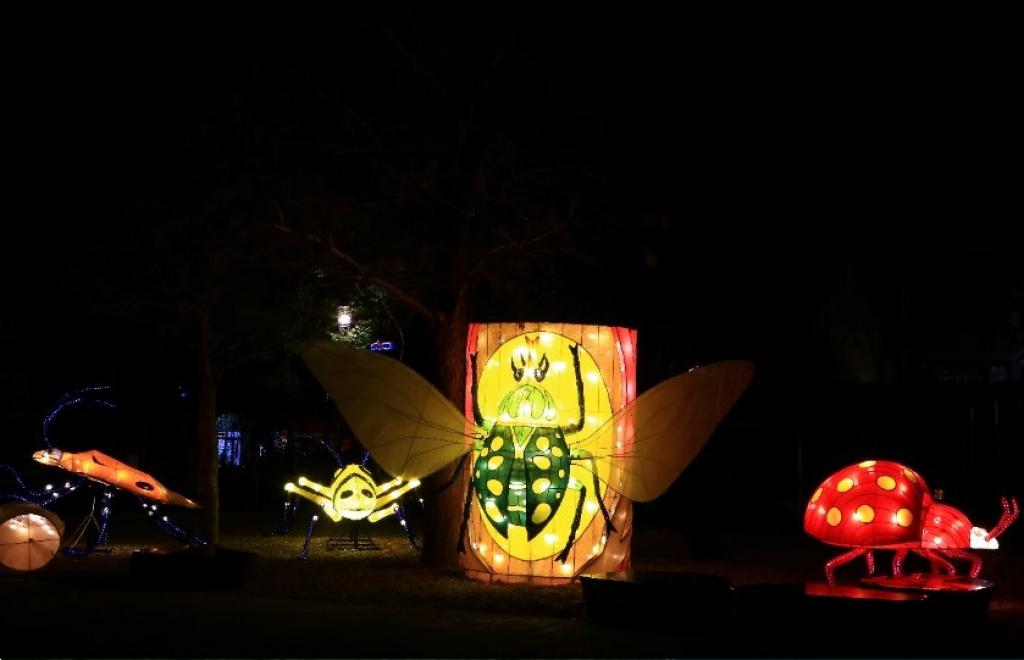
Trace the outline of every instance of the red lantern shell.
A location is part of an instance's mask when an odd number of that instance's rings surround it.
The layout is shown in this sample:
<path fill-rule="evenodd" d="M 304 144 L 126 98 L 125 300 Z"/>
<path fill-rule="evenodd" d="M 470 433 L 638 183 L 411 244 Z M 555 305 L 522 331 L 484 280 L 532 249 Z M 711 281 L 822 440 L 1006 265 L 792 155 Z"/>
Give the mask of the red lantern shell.
<path fill-rule="evenodd" d="M 812 496 L 805 511 L 804 528 L 807 533 L 825 543 L 844 547 L 889 548 L 922 547 L 922 525 L 928 525 L 921 518 L 923 513 L 934 503 L 923 478 L 913 470 L 897 462 L 868 460 L 841 470 L 825 480 Z M 968 522 L 965 533 L 971 530 Z M 949 545 L 933 547 L 958 547 Z"/>
<path fill-rule="evenodd" d="M 970 535 L 972 524 L 962 512 L 948 505 L 934 503 L 924 512 L 922 524 L 921 546 L 925 548 L 944 549 L 971 548 Z"/>

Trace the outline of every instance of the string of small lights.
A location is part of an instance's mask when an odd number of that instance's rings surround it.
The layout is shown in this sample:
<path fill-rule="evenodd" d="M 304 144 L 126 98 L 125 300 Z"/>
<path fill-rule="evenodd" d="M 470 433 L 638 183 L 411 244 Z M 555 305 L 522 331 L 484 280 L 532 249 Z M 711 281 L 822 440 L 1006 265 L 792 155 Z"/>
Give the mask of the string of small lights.
<path fill-rule="evenodd" d="M 156 525 L 166 534 L 183 542 L 191 546 L 207 547 L 210 543 L 201 537 L 191 534 L 173 522 L 167 514 L 161 515 L 158 505 L 149 503 L 143 497 L 138 498 L 139 503 L 142 508 Z"/>
<path fill-rule="evenodd" d="M 314 529 L 316 526 L 319 519 L 318 515 L 314 514 L 311 518 L 306 531 L 305 539 L 303 549 L 300 558 L 307 561 L 309 554 L 309 549 Z"/>
<path fill-rule="evenodd" d="M 43 438 L 48 448 L 52 449 L 53 445 L 49 437 L 49 429 L 58 416 L 65 410 L 83 403 L 93 403 L 111 409 L 116 409 L 116 404 L 106 399 L 94 398 L 91 395 L 97 392 L 109 392 L 112 388 L 108 386 L 89 386 L 66 393 L 60 397 L 54 406 L 44 418 L 43 423 Z"/>

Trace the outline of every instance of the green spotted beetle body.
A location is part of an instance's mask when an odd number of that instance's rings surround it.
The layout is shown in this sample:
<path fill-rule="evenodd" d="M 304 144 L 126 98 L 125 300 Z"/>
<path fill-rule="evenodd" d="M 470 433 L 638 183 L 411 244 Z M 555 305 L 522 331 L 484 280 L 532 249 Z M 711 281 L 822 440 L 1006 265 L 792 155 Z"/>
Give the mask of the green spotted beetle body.
<path fill-rule="evenodd" d="M 569 484 L 570 454 L 563 429 L 556 425 L 543 422 L 545 411 L 553 410 L 554 404 L 549 393 L 533 385 L 525 384 L 506 395 L 499 406 L 500 419 L 509 418 L 493 425 L 479 450 L 473 470 L 473 487 L 482 510 L 496 530 L 507 538 L 509 524 L 526 527 L 528 539 L 532 540 L 555 514 Z"/>
<path fill-rule="evenodd" d="M 589 461 L 593 468 L 593 459 L 584 452 L 570 448 L 566 436 L 579 432 L 584 426 L 585 403 L 578 344 L 568 347 L 572 355 L 578 406 L 578 419 L 566 425 L 556 424 L 556 406 L 551 394 L 541 386 L 550 365 L 546 355 L 537 360 L 536 340 L 526 337 L 528 349 L 521 357 L 518 365 L 513 357 L 511 367 L 517 387 L 503 396 L 498 406 L 498 418 L 493 422 L 483 419 L 477 398 L 476 356 L 472 354 L 473 370 L 472 398 L 475 422 L 486 431 L 484 437 L 475 443 L 476 457 L 472 471 L 472 485 L 466 499 L 459 545 L 462 550 L 471 502 L 476 499 L 483 515 L 501 536 L 508 540 L 510 524 L 525 528 L 528 541 L 532 541 L 553 519 L 569 490 L 577 491 L 575 515 L 559 559 L 564 561 L 575 539 L 587 493 L 587 487 L 569 476 L 573 462 Z M 601 486 L 592 468 L 594 496 L 610 530 L 614 530 L 603 503 Z"/>

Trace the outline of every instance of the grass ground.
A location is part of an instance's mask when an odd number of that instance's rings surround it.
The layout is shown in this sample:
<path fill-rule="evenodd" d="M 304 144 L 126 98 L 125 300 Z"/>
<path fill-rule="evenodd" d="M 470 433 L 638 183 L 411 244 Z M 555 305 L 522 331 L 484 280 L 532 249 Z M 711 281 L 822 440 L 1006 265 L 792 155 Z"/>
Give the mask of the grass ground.
<path fill-rule="evenodd" d="M 110 553 L 79 559 L 61 556 L 37 574 L 0 576 L 0 602 L 4 602 L 8 630 L 30 631 L 32 635 L 3 638 L 0 657 L 34 656 L 143 657 L 511 657 L 642 657 L 766 655 L 765 649 L 784 649 L 783 655 L 843 656 L 843 647 L 821 647 L 818 640 L 774 646 L 749 645 L 741 630 L 707 632 L 688 630 L 639 630 L 589 622 L 581 585 L 551 587 L 478 583 L 451 572 L 423 566 L 395 525 L 378 525 L 373 531 L 378 551 L 327 550 L 326 538 L 340 530 L 322 524 L 307 562 L 297 559 L 303 540 L 302 528 L 281 536 L 266 536 L 274 521 L 263 516 L 225 515 L 222 547 L 253 553 L 241 581 L 226 588 L 201 590 L 185 584 L 141 585 L 132 573 L 132 552 L 141 545 L 168 545 L 165 537 L 131 513 L 115 520 Z M 737 534 L 718 538 L 712 553 L 690 544 L 686 536 L 674 531 L 639 531 L 633 542 L 635 571 L 690 571 L 723 575 L 737 585 L 821 580 L 821 562 L 835 552 L 809 539 Z M 998 584 L 989 613 L 989 623 L 976 647 L 950 649 L 950 655 L 985 656 L 1019 656 L 1024 643 L 1024 556 L 1003 552 L 987 554 L 984 575 Z M 850 567 L 845 577 L 852 579 L 861 567 Z M 893 656 L 882 647 L 878 656 Z"/>

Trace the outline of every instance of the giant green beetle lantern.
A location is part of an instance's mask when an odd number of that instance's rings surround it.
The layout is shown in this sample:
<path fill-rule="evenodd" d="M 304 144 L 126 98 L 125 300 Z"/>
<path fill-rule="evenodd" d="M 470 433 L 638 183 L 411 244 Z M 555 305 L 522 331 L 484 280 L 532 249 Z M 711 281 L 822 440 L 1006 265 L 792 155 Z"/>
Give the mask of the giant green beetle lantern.
<path fill-rule="evenodd" d="M 740 361 L 717 363 L 676 376 L 636 397 L 636 332 L 627 328 L 549 323 L 470 324 L 468 339 L 465 413 L 461 413 L 421 377 L 391 358 L 328 343 L 316 344 L 303 354 L 362 443 L 385 470 L 404 479 L 422 478 L 462 458 L 470 458 L 470 480 L 458 542 L 466 573 L 479 579 L 562 583 L 585 571 L 610 571 L 628 569 L 632 501 L 649 501 L 664 492 L 700 449 L 751 379 L 753 365 Z"/>

